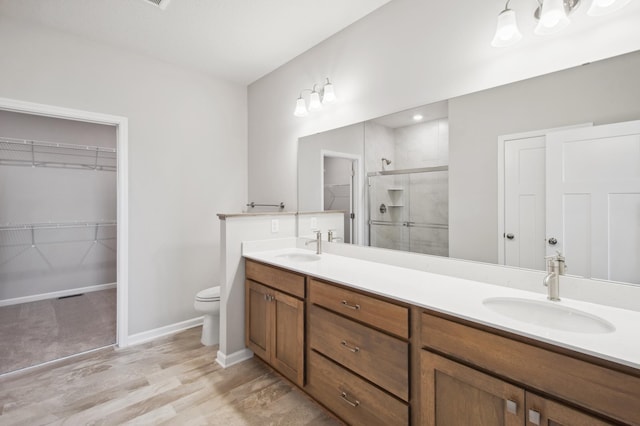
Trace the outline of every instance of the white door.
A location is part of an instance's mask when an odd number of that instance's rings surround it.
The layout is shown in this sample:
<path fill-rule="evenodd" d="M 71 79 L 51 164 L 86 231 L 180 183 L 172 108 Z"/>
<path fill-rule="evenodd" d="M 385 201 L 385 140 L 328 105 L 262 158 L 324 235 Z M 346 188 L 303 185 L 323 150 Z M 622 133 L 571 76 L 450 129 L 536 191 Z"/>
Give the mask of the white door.
<path fill-rule="evenodd" d="M 505 141 L 504 153 L 505 157 L 505 187 L 505 202 L 504 249 L 505 254 L 504 261 L 506 265 L 540 270 L 545 268 L 544 258 L 545 252 L 545 136 L 540 136 L 509 140 Z"/>
<path fill-rule="evenodd" d="M 556 244 L 547 243 L 547 255 L 554 255 L 557 249 L 565 255 L 569 274 L 623 282 L 640 283 L 640 121 L 634 121 L 551 133 L 547 135 L 547 189 L 547 239 Z"/>

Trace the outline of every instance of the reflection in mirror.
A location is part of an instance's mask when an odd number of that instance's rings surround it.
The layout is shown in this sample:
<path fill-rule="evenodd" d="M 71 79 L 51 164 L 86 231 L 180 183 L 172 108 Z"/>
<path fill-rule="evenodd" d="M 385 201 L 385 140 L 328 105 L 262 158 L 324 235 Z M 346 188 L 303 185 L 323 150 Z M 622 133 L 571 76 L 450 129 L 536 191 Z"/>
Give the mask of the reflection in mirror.
<path fill-rule="evenodd" d="M 353 202 L 355 207 L 354 243 L 544 270 L 544 257 L 561 250 L 567 259 L 568 274 L 640 284 L 640 176 L 640 135 L 625 129 L 626 135 L 585 136 L 579 129 L 591 128 L 598 133 L 603 126 L 640 120 L 640 87 L 636 80 L 640 72 L 640 51 L 475 93 L 299 139 L 299 210 L 323 210 L 322 196 L 313 194 L 322 192 L 321 151 L 349 153 L 361 159 Z M 625 179 L 626 189 L 607 186 L 606 192 L 563 181 L 561 177 L 570 175 L 582 184 L 588 181 L 593 186 L 604 187 L 606 182 Z M 582 144 L 557 139 L 581 135 Z M 539 143 L 536 148 L 527 149 L 527 143 Z M 580 145 L 584 148 L 582 154 L 572 149 Z M 413 121 L 415 115 L 422 115 L 421 121 Z M 519 213 L 508 211 L 515 206 Z M 573 157 L 563 156 L 571 150 Z M 551 140 L 556 148 L 548 148 Z"/>
<path fill-rule="evenodd" d="M 444 256 L 448 256 L 448 110 L 446 101 L 372 120 L 365 124 L 365 151 L 367 175 L 367 191 L 365 195 L 368 203 L 367 221 L 368 225 L 368 242 L 370 246 Z"/>

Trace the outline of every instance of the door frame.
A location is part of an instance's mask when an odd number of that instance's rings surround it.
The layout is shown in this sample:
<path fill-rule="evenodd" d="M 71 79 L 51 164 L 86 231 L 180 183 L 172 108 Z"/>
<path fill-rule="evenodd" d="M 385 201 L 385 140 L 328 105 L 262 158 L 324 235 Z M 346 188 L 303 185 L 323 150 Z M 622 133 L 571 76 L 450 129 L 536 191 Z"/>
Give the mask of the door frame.
<path fill-rule="evenodd" d="M 107 125 L 116 126 L 117 148 L 117 280 L 116 286 L 117 290 L 116 345 L 122 348 L 128 346 L 128 272 L 129 268 L 128 259 L 129 235 L 128 210 L 128 118 L 124 117 L 37 103 L 23 101 L 0 97 L 0 110 L 85 122 Z"/>
<path fill-rule="evenodd" d="M 320 182 L 320 205 L 324 210 L 324 161 L 325 157 L 339 158 L 348 159 L 355 163 L 354 174 L 352 181 L 352 186 L 353 212 L 355 217 L 352 223 L 352 233 L 351 244 L 361 245 L 364 232 L 363 209 L 363 179 L 364 173 L 362 157 L 361 155 L 322 149 L 320 151 L 320 168 L 322 176 Z"/>
<path fill-rule="evenodd" d="M 511 134 L 501 135 L 498 138 L 498 223 L 497 235 L 498 247 L 498 265 L 505 265 L 505 243 L 504 239 L 505 227 L 505 144 L 510 141 L 514 140 L 538 137 L 546 137 L 548 133 L 565 130 L 593 126 L 593 122 L 587 122 L 578 124 L 544 129 Z"/>

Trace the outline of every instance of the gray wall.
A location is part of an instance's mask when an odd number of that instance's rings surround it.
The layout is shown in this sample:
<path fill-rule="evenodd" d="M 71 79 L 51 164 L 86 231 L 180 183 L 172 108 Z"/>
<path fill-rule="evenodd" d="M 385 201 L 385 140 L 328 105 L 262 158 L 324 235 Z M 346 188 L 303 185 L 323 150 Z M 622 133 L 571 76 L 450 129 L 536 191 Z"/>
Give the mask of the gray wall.
<path fill-rule="evenodd" d="M 95 228 L 70 228 L 34 231 L 35 244 L 32 248 L 31 232 L 27 231 L 0 231 L 0 300 L 9 299 L 116 282 L 116 227 L 99 228 L 98 240 L 94 244 Z M 0 165 L 0 224 L 27 224 L 31 223 L 116 220 L 116 172 L 108 171 Z M 4 111 L 0 111 L 0 137 L 116 148 L 116 127 Z"/>
<path fill-rule="evenodd" d="M 502 135 L 590 122 L 596 125 L 640 119 L 640 85 L 637 80 L 640 73 L 640 51 L 603 61 L 451 99 L 449 103 L 450 161 L 449 183 L 450 187 L 450 257 L 496 263 L 498 259 L 497 242 L 498 225 L 497 220 L 497 173 L 498 169 L 497 146 L 498 137 Z"/>
<path fill-rule="evenodd" d="M 129 335 L 185 321 L 200 316 L 193 308 L 193 299 L 197 291 L 219 283 L 220 231 L 216 213 L 241 210 L 247 199 L 247 119 L 246 88 L 217 78 L 124 50 L 24 22 L 11 21 L 0 15 L 0 55 L 2 59 L 0 96 L 14 99 L 127 117 L 129 132 Z"/>

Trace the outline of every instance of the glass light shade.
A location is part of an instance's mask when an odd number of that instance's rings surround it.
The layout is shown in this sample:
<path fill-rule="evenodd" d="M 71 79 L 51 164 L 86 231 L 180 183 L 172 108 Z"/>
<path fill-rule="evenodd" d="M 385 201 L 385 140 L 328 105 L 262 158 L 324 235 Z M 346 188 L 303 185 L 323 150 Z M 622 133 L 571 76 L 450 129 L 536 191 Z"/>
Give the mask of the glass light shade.
<path fill-rule="evenodd" d="M 300 96 L 297 100 L 296 105 L 295 112 L 294 110 L 294 115 L 298 117 L 304 117 L 308 115 L 308 111 L 306 107 L 305 100 L 301 97 Z"/>
<path fill-rule="evenodd" d="M 321 102 L 319 93 L 314 90 L 310 95 L 309 100 L 309 111 L 316 111 L 321 109 L 322 108 L 322 104 Z"/>
<path fill-rule="evenodd" d="M 328 83 L 324 86 L 323 91 L 323 97 L 322 102 L 325 103 L 329 103 L 333 102 L 337 99 L 336 98 L 333 86 L 331 83 Z"/>
<path fill-rule="evenodd" d="M 504 47 L 512 45 L 518 42 L 522 37 L 517 25 L 515 12 L 509 9 L 505 9 L 498 16 L 496 32 L 491 43 L 492 47 Z"/>
<path fill-rule="evenodd" d="M 547 35 L 556 33 L 567 27 L 569 25 L 570 21 L 567 16 L 564 6 L 564 0 L 544 0 L 541 9 L 539 22 L 534 31 L 537 35 Z"/>
<path fill-rule="evenodd" d="M 600 16 L 615 12 L 628 4 L 632 0 L 593 0 L 587 14 L 591 16 Z"/>

